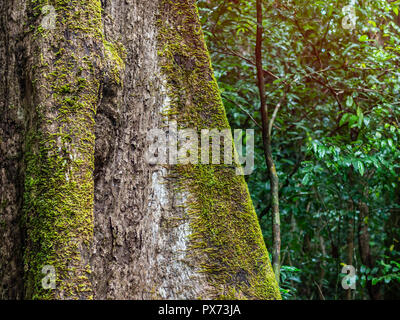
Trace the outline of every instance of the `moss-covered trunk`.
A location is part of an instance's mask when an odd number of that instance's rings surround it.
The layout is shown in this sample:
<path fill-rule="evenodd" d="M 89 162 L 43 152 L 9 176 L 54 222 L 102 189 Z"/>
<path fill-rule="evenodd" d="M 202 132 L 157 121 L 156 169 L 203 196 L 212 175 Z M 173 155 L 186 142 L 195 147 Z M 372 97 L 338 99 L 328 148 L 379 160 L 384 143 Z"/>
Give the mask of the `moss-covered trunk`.
<path fill-rule="evenodd" d="M 5 117 L 1 119 L 2 150 L 1 189 L 12 189 L 2 201 L 4 243 L 14 244 L 11 249 L 3 249 L 0 256 L 1 269 L 2 297 L 50 298 L 167 299 L 210 298 L 241 298 L 278 299 L 280 295 L 244 178 L 236 174 L 235 165 L 153 165 L 146 161 L 149 129 L 162 128 L 174 119 L 180 128 L 219 129 L 229 128 L 199 23 L 195 1 L 145 1 L 125 0 L 103 1 L 103 8 L 98 0 L 17 1 L 21 6 L 18 17 L 27 22 L 25 28 L 8 21 L 0 36 L 9 41 L 1 46 L 1 58 L 8 59 L 9 71 L 1 71 L 10 82 L 1 81 L 1 93 L 12 95 L 16 105 L 14 109 L 1 99 Z M 42 29 L 43 5 L 52 5 L 57 15 L 55 29 Z M 46 265 L 54 266 L 56 273 L 56 289 L 44 289 L 42 269 Z M 19 41 L 10 39 L 8 25 L 13 27 Z M 24 269 L 24 281 L 19 283 L 10 280 L 22 274 Z M 11 10 L 13 4 L 1 4 Z M 3 151 L 12 146 L 14 151 Z M 13 92 L 7 91 L 11 83 Z"/>

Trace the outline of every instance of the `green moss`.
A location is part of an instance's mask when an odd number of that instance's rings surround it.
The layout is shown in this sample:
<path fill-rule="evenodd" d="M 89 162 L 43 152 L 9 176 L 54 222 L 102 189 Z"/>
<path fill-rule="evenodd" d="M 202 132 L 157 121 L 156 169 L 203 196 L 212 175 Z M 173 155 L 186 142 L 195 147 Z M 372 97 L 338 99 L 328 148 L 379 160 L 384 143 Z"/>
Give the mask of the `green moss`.
<path fill-rule="evenodd" d="M 89 299 L 93 297 L 89 262 L 90 243 L 93 237 L 93 195 L 94 143 L 94 118 L 98 102 L 101 74 L 104 63 L 102 50 L 103 40 L 101 17 L 101 5 L 99 0 L 55 0 L 51 1 L 35 0 L 30 3 L 36 19 L 31 23 L 36 31 L 32 36 L 36 60 L 31 72 L 32 82 L 34 88 L 32 124 L 26 139 L 25 154 L 26 168 L 24 202 L 24 223 L 27 229 L 24 259 L 25 267 L 26 298 L 41 299 L 61 298 L 66 299 Z M 57 15 L 56 30 L 42 30 L 40 26 L 42 5 L 54 5 Z M 40 283 L 45 275 L 41 272 L 44 265 L 52 265 L 56 271 L 56 290 L 44 289 Z M 69 40 L 65 35 L 72 32 L 74 41 Z M 87 44 L 94 44 L 90 49 L 87 55 Z M 45 37 L 37 37 L 37 32 L 42 33 Z"/>
<path fill-rule="evenodd" d="M 108 41 L 104 40 L 103 42 L 106 52 L 109 56 L 110 59 L 114 61 L 120 66 L 124 66 L 124 62 L 122 57 L 125 56 L 125 51 L 124 47 L 120 44 L 114 44 Z"/>
<path fill-rule="evenodd" d="M 235 166 L 221 165 L 177 165 L 171 169 L 178 182 L 177 188 L 188 192 L 189 196 L 186 200 L 186 210 L 190 218 L 191 234 L 188 254 L 202 258 L 200 271 L 206 274 L 209 280 L 214 285 L 214 298 L 247 299 L 280 299 L 279 289 L 274 276 L 258 222 L 244 178 L 235 174 Z M 170 1 L 164 0 L 161 4 L 158 22 L 158 52 L 163 73 L 167 80 L 167 87 L 171 102 L 167 115 L 170 120 L 177 120 L 179 127 L 184 128 L 210 129 L 215 128 L 220 130 L 229 127 L 217 83 L 214 77 L 209 56 L 199 22 L 195 1 L 187 0 Z"/>
<path fill-rule="evenodd" d="M 108 59 L 108 61 L 112 62 L 112 64 L 110 68 L 110 72 L 113 77 L 114 81 L 119 85 L 121 85 L 121 76 L 120 76 L 123 69 L 125 69 L 125 65 L 123 60 L 125 57 L 125 49 L 121 44 L 117 43 L 112 43 L 105 40 L 103 40 L 103 43 L 106 55 Z"/>

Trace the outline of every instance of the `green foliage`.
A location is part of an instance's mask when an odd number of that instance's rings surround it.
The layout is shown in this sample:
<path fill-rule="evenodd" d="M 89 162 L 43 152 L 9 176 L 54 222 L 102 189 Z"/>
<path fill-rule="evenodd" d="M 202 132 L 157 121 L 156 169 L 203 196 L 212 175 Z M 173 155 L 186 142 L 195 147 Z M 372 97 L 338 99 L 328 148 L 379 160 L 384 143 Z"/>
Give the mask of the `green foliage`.
<path fill-rule="evenodd" d="M 293 0 L 280 1 L 264 0 L 264 16 L 263 63 L 265 71 L 267 102 L 270 114 L 286 92 L 286 97 L 276 119 L 272 134 L 273 151 L 280 182 L 282 241 L 282 289 L 284 298 L 307 299 L 319 298 L 322 292 L 325 299 L 340 299 L 346 297 L 346 291 L 342 289 L 340 282 L 341 263 L 348 263 L 349 229 L 353 232 L 352 265 L 361 271 L 360 237 L 362 226 L 367 225 L 373 268 L 377 268 L 376 275 L 365 278 L 386 297 L 399 297 L 399 288 L 395 269 L 400 258 L 393 253 L 399 250 L 400 221 L 398 217 L 400 208 L 400 108 L 398 99 L 400 87 L 400 19 L 398 15 L 399 1 L 352 1 L 357 19 L 354 29 L 343 28 L 344 7 L 350 5 L 350 1 L 327 1 Z M 270 207 L 270 186 L 264 159 L 260 127 L 261 123 L 254 57 L 256 21 L 254 1 L 198 1 L 203 25 L 231 128 L 252 128 L 256 130 L 255 147 L 255 171 L 247 180 L 267 245 L 272 246 Z M 299 269 L 300 282 L 287 282 L 289 267 Z M 358 285 L 353 297 L 360 299 L 370 297 L 366 286 Z M 361 217 L 360 206 L 365 204 L 368 209 L 367 217 Z M 394 249 L 388 255 L 387 250 L 393 245 Z M 362 282 L 363 271 L 358 278 Z M 320 288 L 314 283 L 323 283 Z M 386 264 L 392 267 L 386 271 Z"/>
<path fill-rule="evenodd" d="M 280 286 L 281 294 L 283 299 L 289 299 L 293 297 L 297 290 L 293 283 L 300 284 L 301 280 L 299 276 L 301 270 L 295 267 L 291 266 L 282 266 L 280 275 L 281 277 Z"/>
<path fill-rule="evenodd" d="M 392 282 L 400 282 L 400 264 L 399 262 L 400 252 L 396 251 L 391 251 L 389 255 L 383 255 L 381 259 L 378 262 L 376 267 L 372 268 L 362 265 L 360 269 L 360 273 L 361 275 L 360 280 L 362 287 L 366 286 L 366 281 L 368 280 L 372 281 L 372 284 L 375 285 L 381 282 L 388 284 Z"/>

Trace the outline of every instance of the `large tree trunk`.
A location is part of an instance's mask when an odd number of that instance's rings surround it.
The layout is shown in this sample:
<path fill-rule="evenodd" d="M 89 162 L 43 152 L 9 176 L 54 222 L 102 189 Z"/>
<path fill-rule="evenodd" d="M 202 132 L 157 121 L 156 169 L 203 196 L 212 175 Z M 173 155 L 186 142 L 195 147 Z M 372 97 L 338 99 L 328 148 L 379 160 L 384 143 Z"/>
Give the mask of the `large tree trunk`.
<path fill-rule="evenodd" d="M 26 6 L 24 1 L 0 1 L 0 8 L 0 295 L 1 299 L 9 298 L 14 299 L 22 298 L 23 286 L 23 267 L 22 234 L 20 226 L 23 191 L 23 154 L 22 150 L 24 126 L 24 106 L 26 102 L 25 97 L 29 89 L 23 79 L 23 46 L 22 42 L 23 24 L 27 21 L 26 12 Z"/>
<path fill-rule="evenodd" d="M 0 265 L 0 298 L 123 299 L 253 298 L 260 299 L 279 299 L 280 295 L 245 181 L 242 176 L 236 175 L 235 165 L 152 165 L 146 159 L 149 129 L 163 127 L 175 120 L 180 128 L 229 128 L 199 23 L 194 0 L 167 1 L 107 0 L 77 0 L 51 1 L 8 0 L 1 2 L 0 63 L 1 150 L 0 157 L 1 220 Z M 42 6 L 53 5 L 57 15 L 55 29 L 42 29 L 41 24 L 43 18 Z M 56 273 L 56 289 L 44 289 L 42 268 L 47 265 L 54 266 Z"/>

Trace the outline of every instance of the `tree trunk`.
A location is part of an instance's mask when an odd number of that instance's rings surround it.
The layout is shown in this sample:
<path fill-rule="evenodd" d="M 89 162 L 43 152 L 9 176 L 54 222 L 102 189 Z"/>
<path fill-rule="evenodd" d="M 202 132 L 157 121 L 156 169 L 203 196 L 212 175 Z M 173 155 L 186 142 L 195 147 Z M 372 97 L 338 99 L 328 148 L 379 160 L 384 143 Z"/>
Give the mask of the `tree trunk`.
<path fill-rule="evenodd" d="M 327 264 L 326 259 L 327 254 L 326 249 L 325 242 L 323 236 L 319 235 L 319 242 L 321 250 L 322 257 L 320 266 L 319 281 L 319 287 L 318 285 L 320 299 L 323 300 L 325 300 L 325 298 L 323 294 L 324 282 L 326 271 Z"/>
<path fill-rule="evenodd" d="M 271 193 L 272 225 L 272 236 L 273 240 L 272 259 L 272 267 L 278 284 L 280 280 L 280 271 L 281 263 L 280 259 L 281 245 L 280 215 L 279 206 L 279 181 L 272 153 L 271 136 L 269 126 L 274 123 L 269 121 L 268 109 L 265 98 L 265 86 L 262 60 L 263 16 L 262 4 L 261 0 L 257 0 L 256 4 L 257 10 L 257 32 L 255 54 L 256 58 L 257 78 L 257 85 L 259 90 L 260 104 L 260 112 L 262 120 L 262 138 L 264 151 L 264 155 L 270 181 Z"/>
<path fill-rule="evenodd" d="M 358 237 L 360 256 L 362 264 L 371 269 L 373 269 L 375 265 L 375 260 L 371 253 L 370 242 L 370 237 L 368 227 L 369 209 L 366 203 L 360 201 L 359 206 L 359 224 Z M 380 284 L 373 285 L 371 280 L 367 280 L 366 284 L 371 300 L 381 300 Z"/>
<path fill-rule="evenodd" d="M 349 217 L 348 221 L 347 242 L 347 265 L 353 265 L 354 249 L 354 219 Z M 353 293 L 352 289 L 348 289 L 346 293 L 346 300 L 352 300 L 353 294 Z M 354 212 L 354 206 L 351 200 L 350 208 L 350 212 Z"/>
<path fill-rule="evenodd" d="M 83 0 L 47 1 L 9 0 L 1 2 L 0 63 L 1 149 L 0 158 L 1 218 L 0 267 L 0 298 L 77 299 L 205 299 L 224 298 L 279 299 L 280 295 L 244 178 L 236 173 L 237 165 L 213 165 L 201 164 L 153 165 L 146 160 L 149 142 L 148 135 L 151 128 L 162 128 L 176 121 L 179 128 L 212 129 L 229 128 L 200 27 L 194 0 L 165 1 L 107 0 Z M 55 29 L 43 28 L 43 5 L 53 5 L 56 15 Z M 55 267 L 56 289 L 47 289 L 42 286 L 44 266 Z"/>
<path fill-rule="evenodd" d="M 20 227 L 21 213 L 23 194 L 23 154 L 22 150 L 24 126 L 24 112 L 23 107 L 26 102 L 26 97 L 30 89 L 23 79 L 23 53 L 24 47 L 22 43 L 23 25 L 27 20 L 26 13 L 26 4 L 22 1 L 0 1 L 0 8 L 0 299 L 22 299 L 23 285 L 23 263 L 22 240 L 22 231 Z"/>

